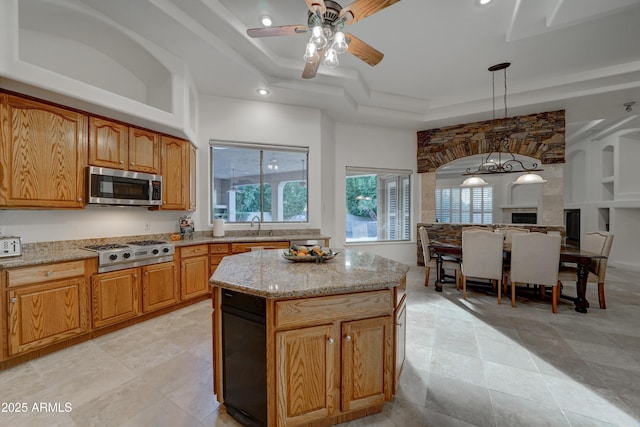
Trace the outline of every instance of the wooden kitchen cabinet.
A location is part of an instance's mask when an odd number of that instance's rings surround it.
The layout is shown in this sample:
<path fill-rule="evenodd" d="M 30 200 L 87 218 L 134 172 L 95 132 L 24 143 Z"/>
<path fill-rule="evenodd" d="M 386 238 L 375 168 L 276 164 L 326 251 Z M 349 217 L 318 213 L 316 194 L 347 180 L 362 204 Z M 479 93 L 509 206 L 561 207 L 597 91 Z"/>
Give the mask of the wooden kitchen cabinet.
<path fill-rule="evenodd" d="M 149 173 L 158 174 L 160 170 L 160 145 L 158 133 L 133 127 L 117 122 L 92 116 L 89 120 L 89 164 L 95 166 Z"/>
<path fill-rule="evenodd" d="M 160 138 L 157 133 L 147 130 L 134 127 L 129 127 L 128 142 L 128 170 L 156 174 L 161 174 L 160 147 Z"/>
<path fill-rule="evenodd" d="M 179 248 L 180 254 L 180 294 L 181 300 L 185 300 L 210 293 L 209 286 L 209 244 L 198 245 L 188 246 Z"/>
<path fill-rule="evenodd" d="M 68 262 L 9 270 L 6 277 L 7 317 L 7 344 L 8 356 L 15 356 L 35 350 L 84 334 L 90 330 L 89 321 L 88 288 L 83 261 Z"/>
<path fill-rule="evenodd" d="M 189 189 L 190 176 L 189 167 L 189 141 L 167 136 L 162 136 L 162 174 L 163 178 L 162 195 L 163 203 L 160 209 L 167 210 L 188 210 L 190 198 Z"/>
<path fill-rule="evenodd" d="M 337 345 L 338 333 L 333 324 L 276 332 L 276 375 L 278 426 L 299 425 L 326 418 L 332 415 L 334 411 L 334 379 L 339 373 L 335 366 L 335 354 Z"/>
<path fill-rule="evenodd" d="M 173 305 L 179 302 L 180 298 L 179 285 L 179 277 L 177 268 L 174 262 L 168 262 L 145 266 L 140 268 L 142 281 L 142 311 L 145 313 Z"/>
<path fill-rule="evenodd" d="M 85 114 L 5 93 L 0 93 L 0 206 L 7 208 L 84 208 L 85 186 L 85 171 L 87 163 L 87 150 L 88 118 Z"/>
<path fill-rule="evenodd" d="M 92 277 L 92 309 L 93 327 L 98 328 L 120 322 L 135 317 L 139 314 L 139 301 L 140 287 L 139 268 L 134 268 L 105 273 L 97 274 Z"/>
<path fill-rule="evenodd" d="M 355 294 L 328 296 L 280 301 L 275 301 L 275 352 L 276 392 L 275 397 L 277 425 L 281 426 L 305 424 L 372 408 L 379 408 L 392 397 L 394 367 L 393 363 L 394 337 L 391 291 L 373 291 Z"/>

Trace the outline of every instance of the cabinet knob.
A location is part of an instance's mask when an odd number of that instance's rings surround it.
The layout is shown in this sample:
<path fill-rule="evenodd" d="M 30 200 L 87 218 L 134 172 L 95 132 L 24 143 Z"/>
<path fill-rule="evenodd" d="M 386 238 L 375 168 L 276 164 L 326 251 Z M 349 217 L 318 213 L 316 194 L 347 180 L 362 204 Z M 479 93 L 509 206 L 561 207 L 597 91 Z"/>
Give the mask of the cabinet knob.
<path fill-rule="evenodd" d="M 134 165 L 134 162 L 130 162 L 130 165 Z"/>
<path fill-rule="evenodd" d="M 349 341 L 353 340 L 352 339 L 350 335 L 346 335 L 345 337 L 345 341 L 349 342 Z"/>
<path fill-rule="evenodd" d="M 134 279 L 137 279 L 138 277 L 137 273 L 136 275 L 135 273 L 133 276 Z"/>
<path fill-rule="evenodd" d="M 124 161 L 122 160 L 120 160 L 120 164 L 124 164 Z"/>
<path fill-rule="evenodd" d="M 10 299 L 11 303 L 15 303 L 17 302 L 17 298 L 15 297 L 14 297 Z"/>
<path fill-rule="evenodd" d="M 82 202 L 83 199 L 82 198 L 78 198 L 77 200 L 78 202 Z"/>
<path fill-rule="evenodd" d="M 144 275 L 147 276 L 148 276 L 148 272 L 145 272 Z"/>
<path fill-rule="evenodd" d="M 334 343 L 334 339 L 330 337 L 329 339 L 328 337 L 328 342 L 329 344 L 333 344 Z"/>
<path fill-rule="evenodd" d="M 45 274 L 46 277 L 50 277 L 52 273 L 52 271 L 46 271 Z"/>

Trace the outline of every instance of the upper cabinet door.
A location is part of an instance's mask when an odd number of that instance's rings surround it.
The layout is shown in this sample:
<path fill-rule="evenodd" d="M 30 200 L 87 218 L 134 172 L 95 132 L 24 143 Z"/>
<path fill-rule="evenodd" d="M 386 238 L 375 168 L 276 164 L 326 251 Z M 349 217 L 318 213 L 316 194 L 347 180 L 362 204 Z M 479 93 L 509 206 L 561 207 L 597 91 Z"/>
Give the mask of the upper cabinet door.
<path fill-rule="evenodd" d="M 162 195 L 163 203 L 160 209 L 173 210 L 188 210 L 189 194 L 189 180 L 190 176 L 188 167 L 189 163 L 189 141 L 167 136 L 162 136 L 162 176 L 163 180 L 162 189 Z"/>
<path fill-rule="evenodd" d="M 87 161 L 87 149 L 88 117 L 81 113 L 6 94 L 0 94 L 0 206 L 19 208 L 83 208 L 85 191 L 84 178 Z"/>
<path fill-rule="evenodd" d="M 128 161 L 128 126 L 115 122 L 95 117 L 89 117 L 89 165 L 118 169 L 126 168 Z"/>
<path fill-rule="evenodd" d="M 158 134 L 151 131 L 130 127 L 129 130 L 129 143 L 128 158 L 129 162 L 127 167 L 129 170 L 156 174 L 160 174 L 160 142 Z"/>

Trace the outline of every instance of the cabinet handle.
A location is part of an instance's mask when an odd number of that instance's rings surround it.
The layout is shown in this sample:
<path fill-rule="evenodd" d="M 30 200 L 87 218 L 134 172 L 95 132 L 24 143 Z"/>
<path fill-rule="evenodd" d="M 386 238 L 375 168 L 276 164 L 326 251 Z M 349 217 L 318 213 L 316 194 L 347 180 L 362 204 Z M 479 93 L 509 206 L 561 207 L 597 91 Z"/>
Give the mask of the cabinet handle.
<path fill-rule="evenodd" d="M 14 297 L 10 299 L 11 303 L 15 303 L 17 302 L 17 298 L 15 297 Z"/>
<path fill-rule="evenodd" d="M 334 339 L 330 337 L 329 339 L 328 337 L 328 344 L 332 344 L 334 343 Z"/>
<path fill-rule="evenodd" d="M 345 337 L 345 341 L 349 342 L 349 341 L 353 340 L 352 339 L 350 335 L 346 335 Z"/>

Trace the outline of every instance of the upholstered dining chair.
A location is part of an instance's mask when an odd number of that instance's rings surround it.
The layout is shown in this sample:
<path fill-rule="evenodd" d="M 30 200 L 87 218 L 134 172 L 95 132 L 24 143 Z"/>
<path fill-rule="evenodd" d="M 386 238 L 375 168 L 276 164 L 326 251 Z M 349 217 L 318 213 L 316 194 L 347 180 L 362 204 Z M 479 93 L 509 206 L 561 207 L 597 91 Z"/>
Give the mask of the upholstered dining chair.
<path fill-rule="evenodd" d="M 419 227 L 419 232 L 423 253 L 425 268 L 425 286 L 428 286 L 429 277 L 431 268 L 437 268 L 437 257 L 433 254 L 429 245 L 429 238 L 427 229 L 424 227 Z M 460 264 L 457 258 L 446 256 L 442 256 L 442 268 L 448 270 L 455 270 L 455 276 L 456 288 L 459 288 L 459 278 Z"/>
<path fill-rule="evenodd" d="M 495 233 L 489 230 L 463 230 L 462 235 L 462 251 L 461 274 L 463 293 L 463 298 L 466 299 L 467 295 L 467 277 L 491 280 L 494 285 L 498 298 L 498 303 L 501 303 L 503 268 L 503 235 L 500 233 Z"/>
<path fill-rule="evenodd" d="M 512 235 L 510 270 L 506 273 L 511 283 L 511 306 L 516 307 L 515 296 L 515 287 L 519 284 L 536 284 L 540 286 L 541 294 L 544 295 L 546 285 L 552 287 L 552 312 L 557 314 L 557 306 L 559 298 L 559 286 L 558 275 L 561 245 L 561 236 L 542 233 L 520 233 Z"/>
<path fill-rule="evenodd" d="M 529 233 L 530 231 L 531 230 L 525 228 L 519 227 L 513 227 L 509 226 L 502 230 L 505 236 L 505 243 L 507 244 L 511 244 L 512 242 L 512 237 L 514 234 L 523 233 Z"/>
<path fill-rule="evenodd" d="M 613 240 L 613 234 L 607 232 L 595 231 L 593 232 L 587 232 L 581 245 L 581 249 L 608 257 L 607 258 L 597 259 L 593 259 L 590 266 L 587 281 L 589 283 L 598 283 L 599 308 L 606 309 L 606 305 L 604 288 L 608 258 L 611 248 Z M 561 266 L 558 276 L 559 282 L 566 281 L 571 281 L 576 282 L 577 278 L 577 266 Z"/>

